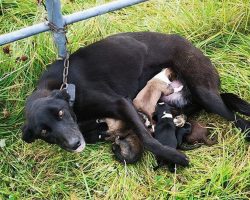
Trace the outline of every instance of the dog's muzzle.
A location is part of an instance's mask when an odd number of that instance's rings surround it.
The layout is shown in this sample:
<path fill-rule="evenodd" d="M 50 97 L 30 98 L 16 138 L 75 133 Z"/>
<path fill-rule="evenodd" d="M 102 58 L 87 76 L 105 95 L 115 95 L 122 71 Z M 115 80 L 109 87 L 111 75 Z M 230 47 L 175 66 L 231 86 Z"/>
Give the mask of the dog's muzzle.
<path fill-rule="evenodd" d="M 81 143 L 79 147 L 75 150 L 72 151 L 78 153 L 79 153 L 83 151 L 85 148 L 86 144 L 83 138 L 82 140 L 81 138 L 80 143 Z"/>

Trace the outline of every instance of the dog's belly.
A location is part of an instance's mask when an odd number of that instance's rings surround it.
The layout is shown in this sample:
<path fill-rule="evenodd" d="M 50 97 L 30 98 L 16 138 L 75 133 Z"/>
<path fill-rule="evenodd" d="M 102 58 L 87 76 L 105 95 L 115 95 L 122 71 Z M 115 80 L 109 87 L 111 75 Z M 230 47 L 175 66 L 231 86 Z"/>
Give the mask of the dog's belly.
<path fill-rule="evenodd" d="M 170 105 L 178 108 L 181 108 L 185 106 L 189 103 L 189 100 L 184 93 L 185 93 L 184 87 L 181 91 L 177 92 L 171 94 L 166 96 L 166 95 L 161 97 L 161 100 Z M 176 88 L 178 88 L 184 85 L 178 80 L 174 80 L 170 85 L 175 89 Z"/>

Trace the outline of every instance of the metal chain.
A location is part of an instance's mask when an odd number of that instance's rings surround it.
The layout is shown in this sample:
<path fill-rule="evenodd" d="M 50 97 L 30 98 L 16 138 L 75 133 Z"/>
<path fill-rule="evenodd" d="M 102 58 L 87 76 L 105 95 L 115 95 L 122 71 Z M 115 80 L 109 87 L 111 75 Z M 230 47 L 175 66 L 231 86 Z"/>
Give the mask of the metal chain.
<path fill-rule="evenodd" d="M 37 3 L 40 7 L 42 5 L 47 12 L 46 6 L 43 0 L 37 0 Z"/>
<path fill-rule="evenodd" d="M 64 62 L 63 77 L 63 82 L 60 88 L 60 90 L 64 89 L 65 87 L 67 90 L 68 80 L 69 65 L 69 54 L 67 51 L 66 57 L 65 57 L 63 62 Z"/>
<path fill-rule="evenodd" d="M 47 23 L 46 21 L 46 26 L 47 24 L 52 32 L 61 33 L 66 33 L 67 32 L 67 28 L 66 24 L 63 28 L 59 28 L 53 23 L 48 21 L 48 20 L 46 17 Z"/>
<path fill-rule="evenodd" d="M 65 89 L 67 89 L 68 85 L 68 81 L 69 65 L 69 54 L 67 51 L 66 56 L 63 61 L 64 65 L 63 74 L 63 83 L 61 85 L 60 90 Z M 65 34 L 67 44 L 68 42 L 68 40 L 66 36 L 67 31 L 67 27 L 66 25 L 62 28 L 58 28 L 54 23 L 50 22 L 49 22 L 47 18 L 44 19 L 46 20 L 45 24 L 49 26 L 50 30 L 53 32 Z M 37 0 L 37 2 L 39 6 L 43 5 L 44 9 L 47 10 L 46 7 L 46 6 L 43 0 Z"/>

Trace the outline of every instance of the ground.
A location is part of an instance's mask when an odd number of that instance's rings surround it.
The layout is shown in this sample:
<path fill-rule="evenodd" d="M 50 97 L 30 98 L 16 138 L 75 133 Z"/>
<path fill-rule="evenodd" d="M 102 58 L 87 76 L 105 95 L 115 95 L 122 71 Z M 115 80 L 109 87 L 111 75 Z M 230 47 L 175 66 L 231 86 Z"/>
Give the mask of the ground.
<path fill-rule="evenodd" d="M 177 167 L 177 174 L 172 174 L 165 169 L 154 171 L 155 160 L 151 153 L 146 153 L 141 161 L 134 165 L 123 165 L 114 160 L 109 144 L 87 145 L 86 149 L 81 154 L 73 154 L 66 152 L 55 146 L 39 141 L 32 144 L 26 144 L 20 138 L 21 133 L 20 128 L 24 122 L 23 109 L 26 97 L 33 91 L 37 80 L 47 64 L 56 59 L 57 55 L 50 32 L 42 34 L 25 39 L 0 48 L 0 171 L 0 199 L 112 199 L 238 199 L 250 199 L 250 152 L 249 143 L 244 141 L 244 136 L 230 123 L 217 116 L 203 112 L 195 117 L 200 121 L 206 122 L 213 136 L 218 137 L 218 144 L 211 147 L 204 146 L 196 150 L 186 152 L 190 159 L 190 167 L 186 168 Z M 177 33 L 187 38 L 210 58 L 221 75 L 222 91 L 231 91 L 250 102 L 250 4 L 249 0 L 214 1 L 210 0 L 205 1 L 193 0 L 173 1 L 155 0 L 81 22 L 68 26 L 68 49 L 73 52 L 80 47 L 94 42 L 108 35 L 120 32 L 133 31 L 155 31 L 167 33 Z M 5 0 L 0 2 L 0 35 L 26 26 L 42 22 L 47 14 L 42 6 L 37 6 L 36 1 L 24 0 Z M 104 0 L 95 1 L 91 0 L 63 0 L 63 13 L 67 14 L 105 3 Z M 26 61 L 23 56 L 28 56 Z"/>

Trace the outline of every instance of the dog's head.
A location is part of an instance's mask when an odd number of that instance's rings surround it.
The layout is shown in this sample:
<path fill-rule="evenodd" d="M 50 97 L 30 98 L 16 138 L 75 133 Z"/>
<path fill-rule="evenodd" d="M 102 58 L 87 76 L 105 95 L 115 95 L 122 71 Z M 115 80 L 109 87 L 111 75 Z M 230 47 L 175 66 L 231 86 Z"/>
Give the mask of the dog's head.
<path fill-rule="evenodd" d="M 33 94 L 28 100 L 26 106 L 26 122 L 22 129 L 23 134 L 22 137 L 23 140 L 29 143 L 33 142 L 37 139 L 41 139 L 49 143 L 58 145 L 62 148 L 68 151 L 79 152 L 83 150 L 85 146 L 85 142 L 82 134 L 79 129 L 76 121 L 76 117 L 73 111 L 69 106 L 68 99 L 69 101 L 69 95 L 63 90 L 55 90 L 49 95 L 40 97 L 39 94 Z"/>

